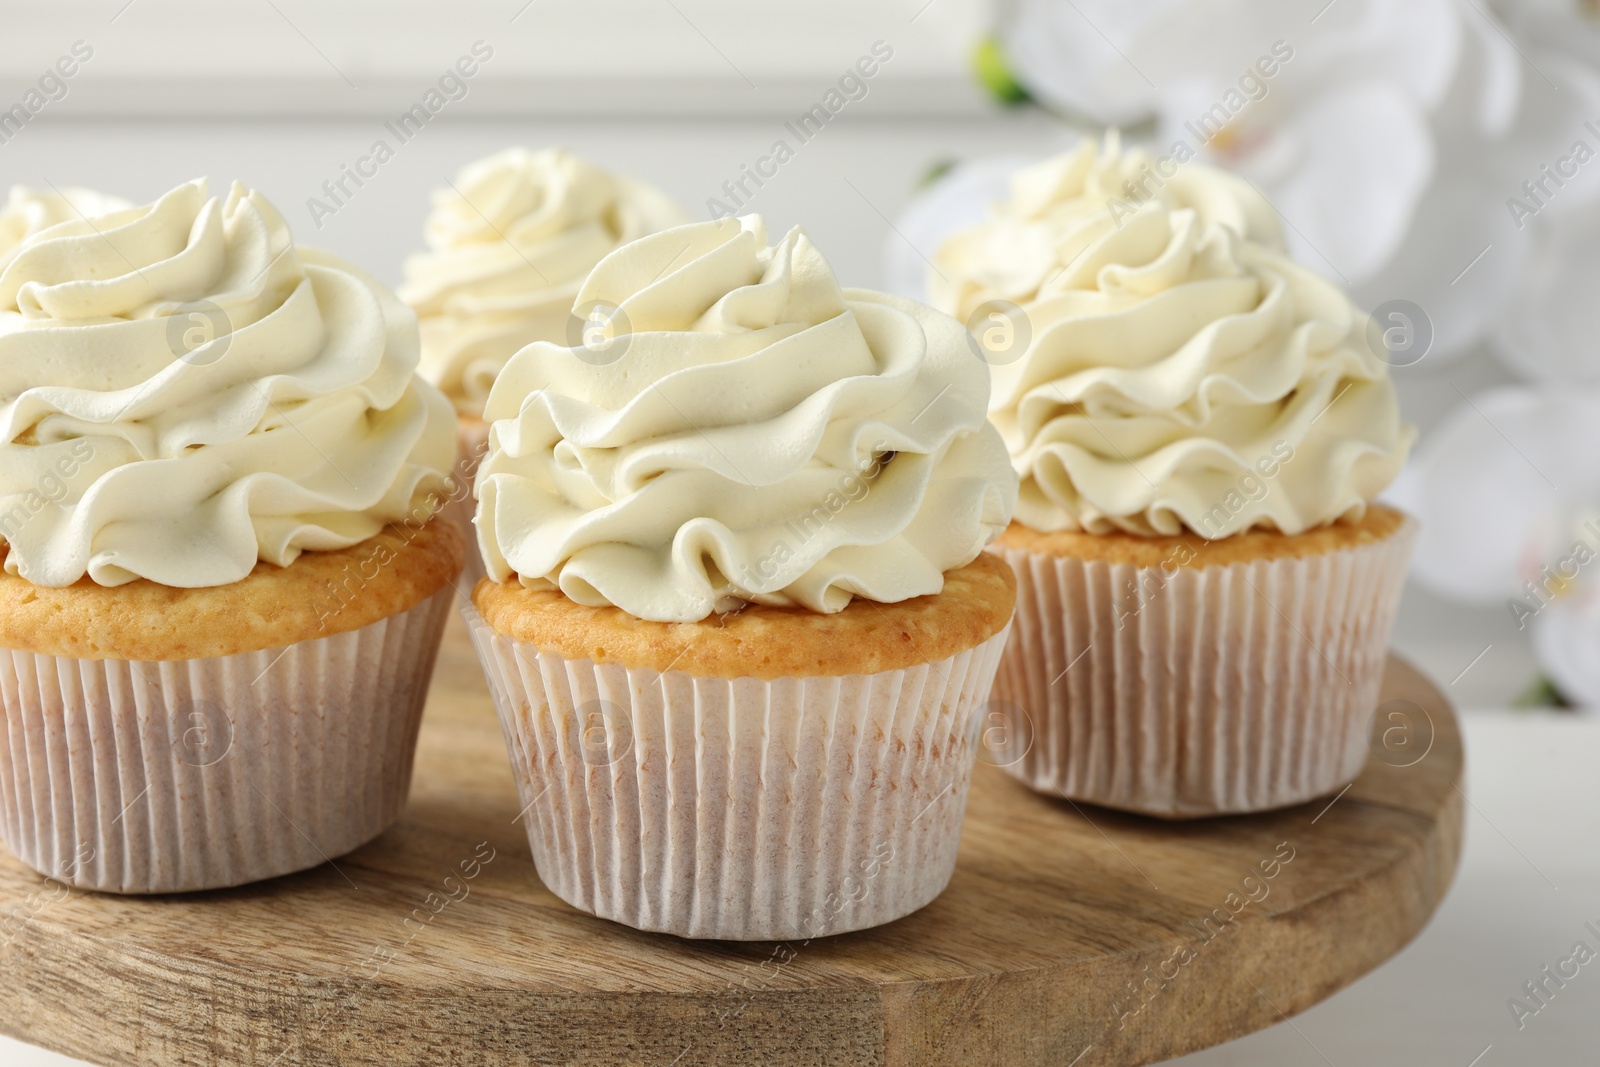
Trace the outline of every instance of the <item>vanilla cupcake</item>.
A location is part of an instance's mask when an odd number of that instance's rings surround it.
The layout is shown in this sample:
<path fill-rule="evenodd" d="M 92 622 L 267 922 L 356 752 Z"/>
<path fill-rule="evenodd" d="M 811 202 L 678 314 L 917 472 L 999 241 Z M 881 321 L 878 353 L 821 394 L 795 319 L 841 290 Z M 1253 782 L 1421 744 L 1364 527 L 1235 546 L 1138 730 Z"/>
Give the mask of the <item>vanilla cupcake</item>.
<path fill-rule="evenodd" d="M 575 298 L 618 309 L 591 348 L 535 343 L 503 369 L 488 399 L 489 449 L 478 475 L 477 532 L 489 577 L 477 585 L 468 614 L 510 748 L 537 867 L 548 888 L 576 907 L 638 928 L 700 938 L 773 939 L 819 936 L 884 923 L 921 907 L 942 891 L 953 869 L 983 705 L 1006 637 L 1016 589 L 1009 568 L 982 550 L 1009 522 L 1017 485 L 998 435 L 986 421 L 987 373 L 969 354 L 961 324 L 912 301 L 838 286 L 830 266 L 800 229 L 769 248 L 763 220 L 756 216 L 683 226 L 629 244 L 599 263 Z"/>
<path fill-rule="evenodd" d="M 19 246 L 34 235 L 59 223 L 94 217 L 131 206 L 126 200 L 87 189 L 71 187 L 61 190 L 41 190 L 18 185 L 10 188 L 5 204 L 0 207 L 0 269 L 4 268 Z"/>
<path fill-rule="evenodd" d="M 518 349 L 538 340 L 571 346 L 580 343 L 592 309 L 574 309 L 574 298 L 586 274 L 607 254 L 641 236 L 689 221 L 683 211 L 663 194 L 646 185 L 608 173 L 561 149 L 533 152 L 513 147 L 464 167 L 449 186 L 435 192 L 425 231 L 428 251 L 408 258 L 400 295 L 419 315 L 422 341 L 421 374 L 445 393 L 455 405 L 460 427 L 459 487 L 454 493 L 462 520 L 471 515 L 470 484 L 488 437 L 482 409 L 498 372 Z"/>
<path fill-rule="evenodd" d="M 1023 170 L 989 221 L 948 238 L 935 257 L 933 303 L 969 322 L 975 356 L 992 365 L 991 411 L 1022 482 L 1016 520 L 997 546 L 1020 576 L 1014 637 L 996 685 L 997 704 L 1013 719 L 1003 765 L 1041 791 L 1153 815 L 1186 817 L 1277 808 L 1335 790 L 1359 774 L 1415 528 L 1401 513 L 1371 502 L 1398 473 L 1415 433 L 1401 422 L 1387 367 L 1366 344 L 1367 320 L 1337 287 L 1286 257 L 1269 204 L 1238 178 L 1194 164 L 1160 166 L 1149 155 L 1086 143 L 1076 151 Z"/>
<path fill-rule="evenodd" d="M 421 708 L 464 548 L 456 526 L 429 518 L 442 500 L 456 445 L 449 401 L 414 375 L 419 349 L 414 315 L 371 277 L 332 256 L 295 246 L 281 216 L 258 194 L 237 185 L 219 198 L 194 181 L 145 206 L 60 222 L 26 236 L 0 272 L 0 674 L 0 836 L 29 867 L 84 888 L 137 894 L 230 886 L 319 865 L 374 838 L 398 817 L 407 789 Z"/>

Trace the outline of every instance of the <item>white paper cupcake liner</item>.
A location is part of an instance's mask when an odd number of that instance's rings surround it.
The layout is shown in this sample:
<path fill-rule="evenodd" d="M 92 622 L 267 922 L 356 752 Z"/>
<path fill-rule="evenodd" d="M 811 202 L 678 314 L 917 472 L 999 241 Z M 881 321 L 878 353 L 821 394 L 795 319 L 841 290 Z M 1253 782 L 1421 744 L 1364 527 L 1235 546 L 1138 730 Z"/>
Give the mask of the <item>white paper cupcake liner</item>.
<path fill-rule="evenodd" d="M 458 420 L 458 450 L 451 485 L 451 498 L 441 511 L 442 516 L 456 523 L 465 534 L 467 548 L 465 565 L 458 582 L 460 588 L 468 593 L 485 574 L 481 553 L 478 547 L 476 528 L 473 523 L 477 502 L 473 490 L 477 468 L 487 450 L 488 428 L 486 423 Z"/>
<path fill-rule="evenodd" d="M 951 658 L 903 670 L 843 677 L 728 680 L 564 659 L 500 636 L 469 603 L 463 606 L 506 736 L 537 869 L 548 889 L 575 907 L 635 928 L 697 938 L 740 940 L 803 939 L 881 925 L 921 908 L 941 892 L 953 873 L 982 715 L 1008 630 Z"/>
<path fill-rule="evenodd" d="M 318 866 L 375 838 L 398 818 L 407 795 L 423 703 L 454 590 L 448 587 L 415 607 L 357 630 L 272 649 L 221 657 L 157 662 L 76 659 L 0 649 L 0 835 L 27 866 L 80 888 L 122 893 L 178 892 L 238 885 Z"/>
<path fill-rule="evenodd" d="M 1001 549 L 1020 579 L 1013 639 L 997 675 L 991 714 L 1004 721 L 992 760 L 1040 792 L 1161 817 L 1183 818 L 1278 809 L 1337 790 L 1360 774 L 1368 752 L 1368 732 L 1386 662 L 1387 646 L 1417 530 L 1410 522 L 1381 542 L 1308 557 L 1169 570 Z"/>

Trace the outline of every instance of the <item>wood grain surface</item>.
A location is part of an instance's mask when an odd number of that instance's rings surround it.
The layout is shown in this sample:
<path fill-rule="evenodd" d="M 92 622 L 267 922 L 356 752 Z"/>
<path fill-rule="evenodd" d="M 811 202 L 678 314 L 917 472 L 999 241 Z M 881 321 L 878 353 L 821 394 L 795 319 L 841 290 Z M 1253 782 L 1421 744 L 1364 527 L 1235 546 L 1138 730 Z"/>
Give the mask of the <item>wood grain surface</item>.
<path fill-rule="evenodd" d="M 798 944 L 694 942 L 636 932 L 575 911 L 544 890 L 532 865 L 498 723 L 459 619 L 449 629 L 427 712 L 409 807 L 401 823 L 368 847 L 309 872 L 241 889 L 181 897 L 125 899 L 65 890 L 0 853 L 0 1031 L 97 1063 L 140 1065 L 524 1065 L 978 1065 L 1084 1066 L 1147 1063 L 1229 1040 L 1309 1007 L 1390 957 L 1420 930 L 1446 891 L 1458 861 L 1462 822 L 1462 743 L 1450 705 L 1414 668 L 1391 659 L 1367 771 L 1345 794 L 1274 814 L 1172 825 L 1033 794 L 990 765 L 976 771 L 958 868 L 946 893 L 920 912 L 881 929 Z"/>

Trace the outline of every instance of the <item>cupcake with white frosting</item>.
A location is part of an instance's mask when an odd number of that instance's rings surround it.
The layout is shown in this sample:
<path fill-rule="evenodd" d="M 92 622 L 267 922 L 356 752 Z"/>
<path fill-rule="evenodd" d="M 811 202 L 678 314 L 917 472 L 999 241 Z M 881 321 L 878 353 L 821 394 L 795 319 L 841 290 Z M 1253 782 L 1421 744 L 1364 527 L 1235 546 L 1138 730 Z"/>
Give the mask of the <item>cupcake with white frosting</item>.
<path fill-rule="evenodd" d="M 477 584 L 469 617 L 504 726 L 541 878 L 572 905 L 639 928 L 704 938 L 804 938 L 880 924 L 923 906 L 945 886 L 953 868 L 979 725 L 1015 600 L 1011 569 L 983 549 L 1009 522 L 1017 485 L 1000 438 L 986 420 L 987 372 L 968 352 L 961 324 L 912 301 L 838 286 L 831 267 L 800 229 L 769 247 L 764 222 L 756 216 L 678 227 L 629 244 L 599 263 L 574 300 L 618 309 L 594 347 L 531 344 L 503 369 L 488 399 L 489 450 L 478 475 L 478 534 L 489 577 Z"/>
<path fill-rule="evenodd" d="M 1021 483 L 1016 521 L 997 545 L 1020 575 L 1017 628 L 995 692 L 1013 719 L 1009 768 L 1037 788 L 1110 806 L 1177 818 L 1280 807 L 1335 790 L 1359 774 L 1415 525 L 1374 499 L 1399 472 L 1415 433 L 1402 422 L 1386 365 L 1367 344 L 1368 321 L 1338 288 L 1285 255 L 1270 205 L 1240 179 L 1191 163 L 1162 179 L 1151 156 L 1085 143 L 1076 151 L 1024 169 L 989 221 L 950 237 L 935 256 L 934 302 L 973 327 L 974 355 L 992 366 L 991 416 L 1005 439 Z"/>
<path fill-rule="evenodd" d="M 515 352 L 536 340 L 571 346 L 588 323 L 585 317 L 574 318 L 574 298 L 583 279 L 603 257 L 635 238 L 689 221 L 684 212 L 666 196 L 645 184 L 609 173 L 564 150 L 511 148 L 470 164 L 434 195 L 424 231 L 428 250 L 408 258 L 400 295 L 419 315 L 422 343 L 421 374 L 451 398 L 460 419 L 461 497 L 468 515 L 472 504 L 467 492 L 488 435 L 482 409 L 498 373 Z"/>
<path fill-rule="evenodd" d="M 431 518 L 443 500 L 456 442 L 449 402 L 414 374 L 419 348 L 413 313 L 366 273 L 327 254 L 295 246 L 283 218 L 258 194 L 236 184 L 221 198 L 194 181 L 148 205 L 59 222 L 26 235 L 0 270 L 0 727 L 0 835 L 29 866 L 82 887 L 119 892 L 171 892 L 233 885 L 319 865 L 373 838 L 397 818 L 406 795 L 422 703 L 464 550 L 457 527 Z"/>

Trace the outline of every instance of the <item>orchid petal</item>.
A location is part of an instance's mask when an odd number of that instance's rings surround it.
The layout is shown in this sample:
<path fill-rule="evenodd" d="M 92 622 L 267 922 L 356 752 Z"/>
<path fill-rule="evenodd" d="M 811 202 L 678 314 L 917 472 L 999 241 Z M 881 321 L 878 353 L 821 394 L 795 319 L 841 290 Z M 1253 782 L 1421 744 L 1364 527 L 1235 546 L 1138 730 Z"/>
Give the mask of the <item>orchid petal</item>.
<path fill-rule="evenodd" d="M 949 235 L 986 218 L 991 206 L 1008 198 L 1013 173 L 1038 159 L 1033 156 L 1011 155 L 978 159 L 957 164 L 928 187 L 918 192 L 900 215 L 884 246 L 886 289 L 915 300 L 926 301 L 929 293 L 928 278 L 936 251 Z"/>
<path fill-rule="evenodd" d="M 1493 337 L 1497 353 L 1510 368 L 1537 381 L 1600 385 L 1600 353 L 1594 340 L 1600 335 L 1600 303 L 1594 296 L 1600 289 L 1600 203 L 1562 218 L 1538 217 L 1530 227 L 1532 246 L 1528 264 L 1518 276 Z M 1591 165 L 1600 168 L 1600 159 Z"/>
<path fill-rule="evenodd" d="M 1572 517 L 1572 501 L 1600 500 L 1600 392 L 1567 390 L 1558 392 L 1506 387 L 1479 394 L 1457 409 L 1424 440 L 1405 479 L 1406 494 L 1423 527 L 1414 566 L 1417 576 L 1439 592 L 1462 599 L 1491 601 L 1520 593 L 1521 583 L 1537 572 L 1552 543 L 1561 544 Z"/>
<path fill-rule="evenodd" d="M 1290 246 L 1303 261 L 1351 282 L 1370 277 L 1392 257 L 1433 174 L 1433 142 L 1423 114 L 1395 86 L 1373 82 L 1345 88 L 1313 103 L 1293 119 L 1293 134 L 1303 147 L 1295 175 L 1278 189 L 1268 191 L 1288 222 Z"/>

